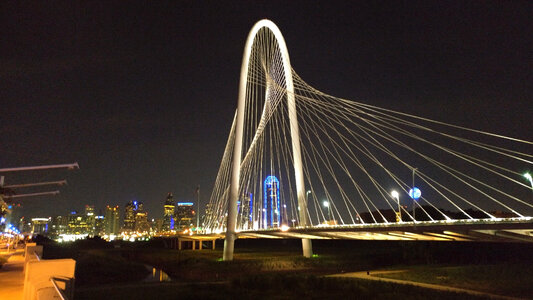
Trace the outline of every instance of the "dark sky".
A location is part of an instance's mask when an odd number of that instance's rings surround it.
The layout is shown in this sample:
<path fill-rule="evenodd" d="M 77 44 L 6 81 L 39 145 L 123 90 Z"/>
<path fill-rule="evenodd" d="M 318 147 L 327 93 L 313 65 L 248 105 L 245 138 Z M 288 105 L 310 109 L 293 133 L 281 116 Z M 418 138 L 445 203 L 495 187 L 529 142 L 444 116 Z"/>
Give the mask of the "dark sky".
<path fill-rule="evenodd" d="M 124 206 L 127 201 L 135 199 L 144 202 L 150 217 L 160 217 L 166 192 L 174 192 L 177 201 L 193 201 L 195 187 L 200 183 L 204 204 L 211 192 L 235 109 L 242 52 L 248 31 L 256 21 L 266 17 L 275 22 L 285 37 L 293 67 L 300 76 L 314 87 L 329 94 L 492 132 L 533 140 L 532 109 L 533 4 L 528 1 L 245 1 L 82 1 L 1 2 L 0 21 L 0 167 L 79 162 L 81 169 L 74 172 L 6 173 L 6 184 L 68 178 L 69 186 L 61 188 L 62 194 L 54 197 L 28 198 L 22 201 L 27 216 L 48 216 L 82 209 L 85 204 L 94 204 L 98 210 L 108 204 Z"/>

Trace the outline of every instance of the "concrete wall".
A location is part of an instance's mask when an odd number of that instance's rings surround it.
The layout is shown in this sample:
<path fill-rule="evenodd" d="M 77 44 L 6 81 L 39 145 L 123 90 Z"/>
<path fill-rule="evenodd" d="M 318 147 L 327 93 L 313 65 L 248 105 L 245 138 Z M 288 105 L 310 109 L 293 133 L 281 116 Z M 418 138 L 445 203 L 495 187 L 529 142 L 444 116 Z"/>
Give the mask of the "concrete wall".
<path fill-rule="evenodd" d="M 42 256 L 43 252 L 43 246 L 38 246 L 34 243 L 30 243 L 26 245 L 25 250 L 25 260 L 23 268 L 26 270 L 26 265 L 27 265 L 29 261 L 39 260 Z"/>
<path fill-rule="evenodd" d="M 43 246 L 38 246 L 34 243 L 29 243 L 26 245 L 24 269 L 25 274 L 24 281 L 23 300 L 42 300 L 61 299 L 51 281 L 51 277 L 57 277 L 69 279 L 74 278 L 76 261 L 72 259 L 64 259 L 42 260 Z M 59 288 L 64 288 L 65 283 L 59 283 Z"/>
<path fill-rule="evenodd" d="M 24 300 L 47 299 L 54 299 L 42 296 L 49 295 L 54 288 L 50 278 L 55 277 L 74 278 L 75 268 L 75 260 L 71 259 L 55 259 L 51 260 L 28 261 L 25 274 L 23 298 Z"/>

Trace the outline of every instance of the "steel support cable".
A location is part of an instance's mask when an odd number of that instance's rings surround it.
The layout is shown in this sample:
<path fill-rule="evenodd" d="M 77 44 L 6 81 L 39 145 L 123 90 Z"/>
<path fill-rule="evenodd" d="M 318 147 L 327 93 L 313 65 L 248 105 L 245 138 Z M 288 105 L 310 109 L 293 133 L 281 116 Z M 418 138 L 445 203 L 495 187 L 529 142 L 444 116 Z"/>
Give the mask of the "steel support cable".
<path fill-rule="evenodd" d="M 290 177 L 289 168 L 285 151 L 285 147 L 282 146 L 287 144 L 282 140 L 281 133 L 284 133 L 284 129 L 281 118 L 283 118 L 283 111 L 284 111 L 281 107 L 272 122 L 275 124 L 276 130 L 274 130 L 275 134 L 276 143 L 284 163 L 283 165 L 285 168 L 285 173 L 288 180 L 289 186 L 289 195 L 292 194 L 290 182 L 291 182 Z M 281 209 L 285 212 L 285 218 L 288 222 L 288 218 L 285 207 L 287 203 L 284 196 L 282 199 L 284 202 Z M 280 194 L 286 195 L 285 188 L 285 184 L 280 180 L 280 189 L 283 191 Z M 283 175 L 281 165 L 281 160 L 277 160 L 280 165 L 277 166 L 280 171 L 280 178 L 283 178 Z M 283 213 L 280 213 L 282 219 L 283 221 Z"/>
<path fill-rule="evenodd" d="M 309 90 L 318 95 L 323 95 L 326 97 L 334 98 L 341 102 L 351 106 L 356 105 L 361 107 L 370 108 L 387 112 L 397 114 L 404 116 L 445 126 L 468 131 L 485 135 L 499 138 L 527 144 L 533 144 L 533 142 L 519 139 L 496 134 L 474 129 L 456 125 L 446 123 L 434 120 L 396 111 L 375 106 L 341 98 L 335 97 L 324 93 L 314 88 L 303 81 L 293 70 L 293 74 L 294 80 L 305 86 Z"/>
<path fill-rule="evenodd" d="M 322 160 L 336 184 L 338 189 L 342 189 L 337 179 L 337 177 L 334 172 L 330 162 L 326 155 L 323 143 L 319 138 L 320 143 L 319 143 L 322 150 L 324 154 L 325 160 Z M 334 208 L 339 216 L 339 218 L 344 224 L 342 217 L 338 211 L 332 196 L 330 195 L 328 190 L 326 194 L 326 196 L 332 204 Z M 315 132 L 316 134 L 315 126 L 313 123 L 313 132 Z"/>
<path fill-rule="evenodd" d="M 346 137 L 335 128 L 329 119 L 332 118 L 328 114 L 327 117 L 321 118 L 317 115 L 317 119 L 323 123 L 325 119 L 329 120 L 329 124 L 327 124 L 335 133 L 341 140 L 346 148 L 348 149 L 349 153 L 346 152 L 346 150 L 342 150 L 346 156 L 351 158 L 352 162 L 356 163 L 356 164 L 369 178 L 378 191 L 383 188 L 370 174 L 360 161 L 358 160 L 356 155 L 352 152 L 350 148 L 346 142 Z M 342 159 L 340 160 L 342 163 L 341 167 L 350 178 L 353 182 L 353 179 Z M 341 145 L 336 142 L 334 142 L 334 147 L 332 147 L 340 158 L 340 154 L 339 154 L 337 149 L 339 148 L 343 149 Z M 384 201 L 388 204 L 391 209 L 394 209 L 390 203 L 389 199 L 380 192 Z M 388 172 L 389 172 L 383 165 L 379 165 L 383 168 Z M 365 148 L 369 155 L 373 155 L 369 151 Z M 326 129 L 324 132 L 329 136 Z M 335 140 L 330 137 L 331 140 L 334 141 Z M 332 115 L 333 117 L 337 117 L 333 114 Z"/>
<path fill-rule="evenodd" d="M 337 158 L 328 148 L 324 148 L 322 141 L 321 146 L 325 154 L 324 156 L 327 160 L 327 154 L 325 153 L 326 149 L 332 155 L 336 162 L 352 182 L 352 184 L 356 184 L 355 183 L 342 158 L 336 147 L 332 147 L 337 153 Z M 338 182 L 338 181 L 331 165 L 328 159 L 329 169 L 330 173 L 336 182 L 340 192 L 343 195 L 344 191 Z M 344 202 L 349 214 L 353 221 L 353 217 L 347 203 L 346 198 L 343 198 Z M 320 126 L 323 132 L 330 138 L 330 143 L 334 140 L 327 133 L 323 126 Z M 323 118 L 316 118 L 322 122 L 326 118 L 322 119 Z M 312 131 L 316 133 L 316 129 Z M 335 207 L 339 215 L 338 209 Z M 356 214 L 359 214 L 356 209 Z M 316 113 L 313 114 L 316 116 Z M 359 167 L 361 168 L 361 164 Z M 354 208 L 352 204 L 353 209 Z"/>
<path fill-rule="evenodd" d="M 368 122 L 376 125 L 382 127 L 392 130 L 407 136 L 415 138 L 428 144 L 438 148 L 446 152 L 453 154 L 458 157 L 475 165 L 481 167 L 509 180 L 515 183 L 524 187 L 529 188 L 529 186 L 520 182 L 501 173 L 497 173 L 497 172 L 490 169 L 488 167 L 479 165 L 472 162 L 470 160 L 490 166 L 501 170 L 506 171 L 515 175 L 520 175 L 520 173 L 516 172 L 495 164 L 474 157 L 454 150 L 447 147 L 441 146 L 428 140 L 421 138 L 413 133 L 397 127 L 392 127 L 384 123 L 378 123 L 373 121 L 367 120 Z M 517 159 L 511 156 L 507 156 L 513 158 Z"/>
<path fill-rule="evenodd" d="M 233 144 L 235 132 L 236 117 L 237 113 L 235 113 L 230 132 L 228 136 L 228 140 L 226 144 L 219 171 L 216 178 L 214 187 L 211 196 L 210 201 L 211 209 L 216 209 L 220 201 L 220 192 L 222 188 L 222 183 L 229 183 L 229 178 L 227 170 L 229 169 L 230 163 L 231 154 L 233 149 Z M 212 224 L 213 220 L 210 221 Z"/>
<path fill-rule="evenodd" d="M 403 143 L 398 141 L 394 141 L 394 142 L 408 150 L 409 150 L 416 154 L 420 156 L 431 163 L 439 167 L 439 165 L 434 163 L 436 162 L 436 161 L 421 153 L 408 146 Z M 482 211 L 488 215 L 491 216 L 491 215 L 476 205 L 455 193 L 453 194 L 457 196 L 460 198 L 460 199 L 472 206 Z M 375 132 L 376 131 L 368 130 L 370 131 L 374 134 L 378 135 L 390 141 L 391 141 L 389 138 Z M 364 131 L 370 138 L 374 139 L 368 132 Z M 464 181 L 459 179 L 463 183 L 468 185 L 468 183 Z M 420 170 L 417 174 L 423 174 Z M 462 209 L 460 210 L 468 216 Z M 443 170 L 446 172 L 445 168 Z M 411 166 L 408 167 L 412 168 Z"/>
<path fill-rule="evenodd" d="M 362 196 L 361 199 L 362 199 L 364 204 L 367 208 L 375 222 L 377 223 L 369 207 L 365 200 L 365 197 Z M 316 148 L 313 143 L 310 143 L 311 149 L 312 150 L 316 150 L 312 152 L 317 154 Z M 318 161 L 316 164 L 316 167 L 314 163 L 313 165 L 316 170 L 317 173 L 321 173 L 319 170 L 318 165 Z M 305 134 L 310 140 L 310 136 L 307 130 L 306 130 Z M 310 126 L 306 123 L 308 122 L 304 119 L 303 119 L 305 127 L 306 126 Z M 320 154 L 319 155 L 319 156 L 324 165 L 325 164 L 324 160 Z M 323 186 L 325 189 L 325 183 L 324 185 L 323 179 L 321 179 Z M 366 197 L 369 202 L 371 200 L 367 197 Z M 314 153 L 315 161 L 316 161 L 316 156 Z M 371 204 L 375 207 L 373 204 L 373 203 Z M 323 177 L 320 175 L 321 178 Z"/>
<path fill-rule="evenodd" d="M 289 168 L 289 161 L 293 164 L 293 160 L 291 154 L 289 143 L 287 140 L 287 130 L 290 130 L 287 125 L 285 121 L 289 114 L 285 115 L 285 106 L 284 108 L 279 110 L 280 125 L 281 129 L 280 140 L 282 136 L 283 140 L 280 143 L 285 146 L 282 149 L 285 161 L 285 165 Z M 299 218 L 298 214 L 294 211 L 294 207 L 297 207 L 297 203 L 296 205 L 295 200 L 292 184 L 290 179 L 288 182 L 289 188 L 289 195 L 291 211 L 292 219 L 296 216 Z M 287 176 L 290 177 L 290 172 L 287 168 Z"/>
<path fill-rule="evenodd" d="M 529 164 L 533 164 L 533 162 L 524 158 L 515 156 L 508 153 L 512 153 L 528 157 L 533 157 L 532 155 L 496 146 L 476 141 L 437 131 L 431 128 L 424 126 L 402 119 L 393 116 L 385 115 L 386 117 L 390 117 L 388 121 L 426 131 L 442 136 L 465 143 L 482 149 L 515 159 Z M 381 119 L 382 117 L 365 112 L 363 113 L 377 119 Z M 520 175 L 520 173 L 510 170 L 508 171 L 516 175 Z"/>
<path fill-rule="evenodd" d="M 433 207 L 446 218 L 448 217 L 443 213 L 431 203 L 429 201 L 428 204 Z M 388 174 L 391 175 L 390 171 L 389 171 L 386 169 L 385 169 Z M 397 181 L 394 177 L 396 177 L 397 176 L 392 176 L 394 180 Z M 346 128 L 349 132 L 351 130 L 347 128 Z M 428 213 L 422 208 L 426 214 Z M 386 202 L 388 199 L 389 198 L 385 198 Z M 360 141 L 358 142 L 363 146 Z M 351 134 L 353 138 L 353 133 L 351 133 Z M 359 151 L 362 151 L 360 148 Z M 346 144 L 345 140 L 344 143 Z M 407 214 L 409 215 L 408 211 Z M 368 149 L 367 150 L 368 152 Z M 374 158 L 375 160 L 375 157 Z M 404 210 L 405 212 L 405 209 Z"/>
<path fill-rule="evenodd" d="M 511 209 L 507 206 L 503 204 L 497 200 L 491 197 L 490 198 L 490 199 L 498 203 L 508 209 L 510 209 L 513 213 L 517 213 L 515 211 Z M 414 149 L 410 148 L 408 149 L 412 149 L 409 151 L 417 152 Z M 469 183 L 467 183 L 462 180 L 461 180 L 463 183 L 467 184 Z M 511 195 L 507 195 L 508 197 L 512 197 Z M 406 145 L 404 143 L 404 149 Z M 506 194 L 502 192 L 498 190 L 500 192 L 504 194 Z M 521 201 L 522 200 L 516 199 L 519 201 Z M 465 175 L 466 176 L 468 177 L 469 176 Z M 520 215 L 519 213 L 518 215 Z"/>
<path fill-rule="evenodd" d="M 368 136 L 374 141 L 373 143 L 368 140 L 364 137 L 358 134 L 353 131 L 350 131 L 352 135 L 352 136 L 356 136 L 364 140 L 375 147 L 379 149 L 393 158 L 409 168 L 410 170 L 413 167 L 406 163 L 398 157 L 391 152 L 374 138 L 370 135 Z M 360 151 L 367 156 L 373 161 L 379 165 L 379 162 L 374 161 L 367 153 L 361 150 L 354 144 L 351 141 L 347 140 L 350 143 Z M 450 199 L 445 197 L 445 199 L 461 211 L 466 214 L 465 212 Z M 355 125 L 359 126 L 359 123 Z"/>
<path fill-rule="evenodd" d="M 368 156 L 392 178 L 397 183 L 399 182 L 396 180 L 397 176 L 392 174 L 389 169 L 385 167 L 381 161 L 374 155 L 372 153 L 359 139 L 352 134 L 349 128 L 344 127 L 352 136 L 365 150 Z M 392 210 L 394 209 L 391 204 L 388 196 L 384 195 L 389 193 L 382 194 L 385 190 L 375 179 L 371 178 L 378 191 L 382 196 Z M 336 128 L 333 124 L 330 123 L 330 128 L 337 133 L 337 134 L 341 139 L 346 147 L 349 149 L 351 148 L 346 144 L 346 139 Z M 423 211 L 432 221 L 433 219 L 429 213 L 425 210 L 423 206 L 419 206 Z M 334 120 L 341 123 L 337 115 L 333 114 L 336 119 Z M 429 202 L 427 203 L 436 209 L 442 214 L 443 213 Z M 350 154 L 354 157 L 356 157 L 354 153 L 350 150 Z M 344 116 L 346 115 L 342 112 L 339 112 Z M 359 151 L 362 151 L 359 147 Z"/>
<path fill-rule="evenodd" d="M 353 159 L 351 156 L 352 161 L 367 175 L 371 181 L 375 184 L 376 182 L 372 177 L 366 170 L 363 165 L 359 163 L 354 161 L 354 159 L 358 160 L 357 159 L 354 155 Z M 380 215 L 385 222 L 389 222 L 386 219 L 381 213 L 375 204 L 368 197 L 368 199 L 374 208 L 376 212 Z M 338 144 L 330 137 L 330 142 L 331 140 L 333 144 L 334 142 L 334 146 L 338 146 Z M 327 132 L 324 128 L 320 128 L 325 134 L 329 136 Z M 337 161 L 337 162 L 341 167 L 342 169 L 342 165 Z M 348 170 L 344 171 L 349 174 Z M 332 154 L 331 151 L 328 150 L 329 153 Z M 321 117 L 317 119 L 321 120 Z M 371 210 L 369 212 L 372 214 Z M 387 201 L 386 198 L 385 201 Z"/>
<path fill-rule="evenodd" d="M 309 160 L 314 170 L 318 177 L 318 179 L 321 183 L 325 192 L 327 189 L 325 186 L 322 174 L 319 167 L 318 161 L 316 157 L 316 150 L 313 144 L 314 143 L 310 143 L 310 147 L 305 147 L 303 149 L 304 155 L 308 153 Z M 322 219 L 326 219 L 322 211 L 317 209 L 320 205 L 316 197 L 316 193 L 313 193 L 313 198 L 315 206 L 316 214 L 317 212 L 318 223 L 320 223 L 320 214 L 322 215 Z M 302 129 L 304 136 L 310 139 L 307 124 L 304 119 L 301 120 L 304 121 Z M 308 152 L 308 148 L 311 150 L 312 157 Z"/>
<path fill-rule="evenodd" d="M 469 143 L 475 146 L 494 152 L 511 157 L 512 158 L 521 160 L 530 163 L 532 162 L 523 159 L 519 157 L 517 157 L 500 152 L 493 149 L 491 148 L 493 148 L 513 153 L 520 154 L 525 156 L 529 156 L 533 157 L 533 155 L 530 155 L 510 150 L 503 148 L 490 145 L 482 143 L 475 141 L 471 141 L 467 139 L 457 137 L 434 131 L 434 130 L 415 124 L 417 126 L 426 130 L 445 136 L 449 138 L 458 140 L 467 143 Z M 396 122 L 402 122 L 411 124 L 413 126 L 414 123 L 395 117 L 398 120 L 400 120 Z M 519 174 L 517 172 L 509 171 L 515 174 Z M 379 112 L 380 113 L 384 115 L 386 114 Z"/>
<path fill-rule="evenodd" d="M 506 179 L 510 181 L 529 188 L 528 186 L 522 184 L 511 178 L 491 169 L 472 161 L 469 159 L 464 157 L 464 154 L 447 148 L 433 143 L 431 143 L 426 140 L 415 135 L 410 134 L 409 137 L 425 142 L 434 146 L 461 159 L 490 172 Z M 441 164 L 457 173 L 492 190 L 500 193 L 516 201 L 529 206 L 533 207 L 532 205 L 511 195 L 504 192 L 489 185 L 470 176 L 443 164 Z M 422 154 L 413 149 L 409 151 L 415 152 L 419 155 L 427 160 L 428 156 Z M 497 200 L 483 193 L 492 200 L 509 209 L 510 209 L 501 203 Z M 472 187 L 472 186 L 462 179 L 458 179 L 462 182 Z M 389 129 L 398 132 L 395 128 L 391 128 Z M 402 143 L 406 149 L 407 145 Z"/>
<path fill-rule="evenodd" d="M 363 203 L 369 212 L 371 213 L 371 211 L 367 204 L 365 199 L 369 200 L 369 198 L 363 191 L 359 186 L 358 184 L 353 181 L 352 182 L 353 184 L 360 196 Z M 373 219 L 375 223 L 376 221 L 372 213 L 371 215 Z M 359 214 L 353 205 L 352 206 L 357 214 Z M 306 131 L 308 138 L 309 136 L 309 135 Z M 307 126 L 307 124 L 305 123 L 303 124 Z M 313 164 L 313 167 L 317 168 L 319 167 L 315 167 Z M 304 151 L 306 150 L 304 147 Z M 304 122 L 306 122 L 305 119 Z M 313 192 L 314 194 L 316 193 L 314 192 Z M 315 159 L 316 161 L 316 158 Z"/>

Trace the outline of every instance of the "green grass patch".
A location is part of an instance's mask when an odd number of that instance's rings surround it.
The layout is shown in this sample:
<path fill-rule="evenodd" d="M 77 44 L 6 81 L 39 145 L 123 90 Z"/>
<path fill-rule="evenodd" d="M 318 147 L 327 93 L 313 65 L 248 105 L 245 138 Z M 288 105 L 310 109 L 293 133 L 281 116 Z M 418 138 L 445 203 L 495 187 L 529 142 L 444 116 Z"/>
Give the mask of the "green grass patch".
<path fill-rule="evenodd" d="M 408 271 L 404 272 L 378 275 L 382 277 L 443 285 L 469 289 L 509 296 L 522 297 L 531 297 L 533 294 L 533 262 L 524 262 L 522 263 L 515 263 L 488 265 L 444 266 L 425 266 L 407 267 Z"/>
<path fill-rule="evenodd" d="M 103 255 L 87 254 L 79 256 L 76 260 L 76 286 L 93 285 L 105 284 L 123 282 L 129 282 L 140 281 L 149 275 L 150 271 L 142 264 L 128 261 L 122 258 Z"/>
<path fill-rule="evenodd" d="M 130 300 L 145 299 L 253 299 L 374 299 L 396 300 L 400 299 L 430 299 L 434 300 L 447 299 L 487 299 L 464 294 L 431 290 L 417 287 L 393 284 L 384 282 L 337 278 L 328 278 L 305 275 L 291 275 L 270 274 L 246 277 L 227 283 L 190 284 L 174 283 L 102 286 L 97 288 L 85 288 L 76 290 L 75 300 L 97 299 L 101 300 L 110 299 L 126 299 Z"/>

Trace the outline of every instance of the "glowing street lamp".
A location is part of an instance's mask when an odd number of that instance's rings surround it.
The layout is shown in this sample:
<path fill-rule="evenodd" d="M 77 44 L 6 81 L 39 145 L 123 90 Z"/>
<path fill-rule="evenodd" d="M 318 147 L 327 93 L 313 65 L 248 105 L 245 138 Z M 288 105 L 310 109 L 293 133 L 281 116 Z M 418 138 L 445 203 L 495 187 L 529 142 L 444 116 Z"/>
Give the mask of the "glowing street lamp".
<path fill-rule="evenodd" d="M 416 202 L 421 196 L 421 191 L 417 187 L 414 187 L 409 191 L 409 195 L 413 201 L 413 221 L 415 221 L 415 210 Z"/>
<path fill-rule="evenodd" d="M 328 200 L 324 200 L 323 202 L 323 206 L 328 210 L 328 217 L 330 221 L 331 219 L 331 209 L 330 204 Z"/>
<path fill-rule="evenodd" d="M 522 175 L 531 183 L 532 187 L 533 190 L 533 180 L 532 175 L 528 172 L 526 172 L 526 173 Z"/>
<path fill-rule="evenodd" d="M 399 193 L 395 190 L 394 189 L 391 193 L 392 198 L 397 200 L 398 205 L 397 222 L 401 222 L 401 209 L 399 197 Z"/>
<path fill-rule="evenodd" d="M 526 172 L 526 173 L 522 175 L 530 182 L 532 191 L 533 193 L 533 180 L 532 175 L 528 172 Z"/>

